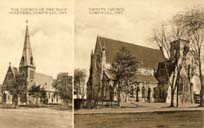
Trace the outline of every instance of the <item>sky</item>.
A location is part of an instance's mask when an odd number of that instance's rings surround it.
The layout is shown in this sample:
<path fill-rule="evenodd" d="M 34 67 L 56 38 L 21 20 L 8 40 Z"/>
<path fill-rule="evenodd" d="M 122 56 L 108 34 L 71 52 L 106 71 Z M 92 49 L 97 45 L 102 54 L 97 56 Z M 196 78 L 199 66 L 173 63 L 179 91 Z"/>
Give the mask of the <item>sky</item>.
<path fill-rule="evenodd" d="M 36 66 L 36 71 L 42 73 L 53 76 L 55 78 L 59 72 L 68 72 L 73 75 L 73 68 L 80 68 L 89 70 L 90 60 L 90 52 L 94 49 L 97 35 L 149 47 L 156 47 L 153 43 L 149 41 L 153 29 L 157 28 L 170 19 L 177 13 L 194 6 L 204 4 L 204 0 L 134 0 L 103 0 L 102 2 L 98 0 L 1 0 L 0 5 L 0 17 L 1 15 L 0 25 L 0 83 L 2 83 L 10 62 L 12 66 L 18 67 L 22 53 L 25 33 L 26 19 L 28 19 L 29 30 L 30 34 L 31 45 Z M 62 8 L 67 8 L 67 14 L 41 14 L 43 15 L 35 14 L 30 15 L 20 14 L 18 15 L 9 13 L 11 9 L 22 8 L 55 8 L 53 9 Z M 124 9 L 121 14 L 90 14 L 89 10 L 94 8 L 119 8 Z"/>
<path fill-rule="evenodd" d="M 83 68 L 89 70 L 90 60 L 90 56 L 91 50 L 93 50 L 95 46 L 97 35 L 118 40 L 149 47 L 156 48 L 154 44 L 149 40 L 151 36 L 153 29 L 156 29 L 170 20 L 174 15 L 192 7 L 199 5 L 204 4 L 204 0 L 142 0 L 103 0 L 103 2 L 95 0 L 75 0 L 75 44 L 74 42 L 75 51 L 74 55 L 75 61 L 75 68 Z M 123 8 L 124 10 L 122 14 L 116 14 L 112 15 L 108 14 L 104 15 L 105 14 L 90 14 L 89 11 L 92 8 Z"/>
<path fill-rule="evenodd" d="M 0 25 L 0 83 L 2 83 L 6 74 L 10 61 L 12 66 L 19 67 L 20 59 L 22 55 L 24 40 L 26 24 L 26 20 L 28 20 L 29 31 L 30 35 L 30 40 L 34 59 L 36 66 L 36 72 L 37 72 L 53 76 L 55 78 L 59 72 L 67 72 L 72 75 L 73 74 L 74 56 L 74 26 L 73 1 L 69 0 L 42 0 L 44 1 L 36 0 L 17 0 L 13 1 L 9 0 L 1 0 L 0 9 L 0 18 L 1 16 Z M 67 14 L 51 14 L 51 10 L 49 14 L 31 14 L 27 15 L 23 14 L 16 14 L 12 13 L 11 8 L 15 10 L 17 8 L 45 8 L 43 9 L 50 8 L 58 9 L 67 8 Z"/>

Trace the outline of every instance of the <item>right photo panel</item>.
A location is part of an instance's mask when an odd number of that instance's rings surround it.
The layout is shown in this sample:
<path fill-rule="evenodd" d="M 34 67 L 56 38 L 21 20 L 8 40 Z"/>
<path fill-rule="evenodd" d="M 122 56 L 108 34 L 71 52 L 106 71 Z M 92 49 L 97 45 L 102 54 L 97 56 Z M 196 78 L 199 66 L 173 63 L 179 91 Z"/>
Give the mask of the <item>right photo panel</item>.
<path fill-rule="evenodd" d="M 203 128 L 204 77 L 203 78 L 204 70 L 204 2 L 201 0 L 182 0 L 178 1 L 174 0 L 139 0 L 135 1 L 115 0 L 104 0 L 103 2 L 94 0 L 75 0 L 75 37 L 74 46 L 75 50 L 74 57 L 75 61 L 74 76 L 74 127 L 77 128 Z"/>

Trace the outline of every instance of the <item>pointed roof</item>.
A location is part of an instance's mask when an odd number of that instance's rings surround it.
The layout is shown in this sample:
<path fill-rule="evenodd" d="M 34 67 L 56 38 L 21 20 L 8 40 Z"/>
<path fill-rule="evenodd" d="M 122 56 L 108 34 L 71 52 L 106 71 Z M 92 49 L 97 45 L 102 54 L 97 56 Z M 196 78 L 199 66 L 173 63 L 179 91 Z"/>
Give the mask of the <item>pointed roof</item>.
<path fill-rule="evenodd" d="M 30 38 L 28 27 L 28 25 L 26 25 L 26 29 L 24 43 L 23 51 L 22 56 L 20 63 L 20 67 L 23 66 L 34 66 L 33 58 L 32 51 L 31 47 Z"/>
<path fill-rule="evenodd" d="M 15 79 L 19 72 L 18 73 L 18 68 L 17 67 L 13 67 L 12 68 L 11 63 L 9 63 L 9 66 L 5 77 L 3 83 L 3 85 L 7 85 L 7 81 L 8 77 L 7 75 L 10 73 L 14 74 L 13 75 L 13 77 L 12 75 L 13 79 Z"/>
<path fill-rule="evenodd" d="M 54 78 L 53 80 L 52 76 L 47 75 L 40 73 L 36 72 L 34 78 L 35 76 L 35 84 L 38 86 L 39 85 L 45 89 L 45 91 L 55 91 L 55 88 L 53 88 L 52 83 L 54 82 Z"/>
<path fill-rule="evenodd" d="M 11 66 L 11 62 L 9 62 L 9 67 L 7 72 L 11 71 L 13 74 L 15 78 L 18 74 L 18 68 L 16 67 Z"/>
<path fill-rule="evenodd" d="M 166 59 L 163 56 L 161 51 L 157 49 L 154 49 L 142 46 L 129 43 L 121 41 L 111 39 L 99 36 L 97 36 L 97 38 L 96 45 L 100 47 L 101 51 L 104 48 L 106 51 L 106 59 L 107 63 L 111 64 L 114 60 L 114 57 L 119 50 L 123 47 L 127 48 L 131 53 L 131 54 L 135 56 L 137 60 L 141 63 L 141 67 L 146 68 L 150 68 L 154 69 L 159 64 L 157 63 L 162 62 Z"/>

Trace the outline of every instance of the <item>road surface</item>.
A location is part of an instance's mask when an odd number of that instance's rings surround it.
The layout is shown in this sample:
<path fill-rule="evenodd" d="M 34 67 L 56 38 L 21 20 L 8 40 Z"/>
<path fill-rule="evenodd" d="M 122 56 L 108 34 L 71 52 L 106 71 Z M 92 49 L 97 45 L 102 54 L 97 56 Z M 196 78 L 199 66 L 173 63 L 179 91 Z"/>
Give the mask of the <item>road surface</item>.
<path fill-rule="evenodd" d="M 72 124 L 72 116 L 71 111 L 67 111 L 53 110 L 46 108 L 21 108 L 17 109 L 0 109 L 0 128 L 71 128 Z"/>

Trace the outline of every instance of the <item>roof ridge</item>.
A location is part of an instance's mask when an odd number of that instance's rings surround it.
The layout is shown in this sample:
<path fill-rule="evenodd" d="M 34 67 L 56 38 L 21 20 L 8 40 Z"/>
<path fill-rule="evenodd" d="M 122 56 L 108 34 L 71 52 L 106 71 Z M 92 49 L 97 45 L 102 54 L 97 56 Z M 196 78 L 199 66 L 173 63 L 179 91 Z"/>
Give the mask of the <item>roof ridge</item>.
<path fill-rule="evenodd" d="M 49 75 L 42 73 L 36 72 L 36 74 L 44 75 L 45 76 L 53 78 L 51 75 Z"/>
<path fill-rule="evenodd" d="M 108 63 L 112 63 L 114 61 L 114 57 L 118 51 L 119 50 L 123 47 L 126 47 L 131 53 L 133 55 L 140 61 L 143 62 L 143 67 L 148 68 L 148 67 L 153 69 L 157 64 L 159 62 L 164 60 L 165 59 L 162 53 L 159 49 L 156 49 L 139 45 L 121 41 L 120 40 L 116 40 L 104 37 L 98 36 L 98 42 L 96 43 L 100 43 L 101 42 L 102 46 L 105 46 L 106 56 L 106 62 Z M 96 46 L 95 49 L 96 51 Z M 100 42 L 99 41 L 100 39 Z"/>
<path fill-rule="evenodd" d="M 111 40 L 117 42 L 125 43 L 129 45 L 132 45 L 141 47 L 150 49 L 158 51 L 159 51 L 161 50 L 149 47 L 143 46 L 138 44 L 130 43 L 125 41 L 119 40 L 114 39 L 101 36 L 98 36 L 98 38 L 102 38 L 103 40 L 103 38 L 109 40 Z"/>

